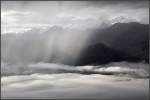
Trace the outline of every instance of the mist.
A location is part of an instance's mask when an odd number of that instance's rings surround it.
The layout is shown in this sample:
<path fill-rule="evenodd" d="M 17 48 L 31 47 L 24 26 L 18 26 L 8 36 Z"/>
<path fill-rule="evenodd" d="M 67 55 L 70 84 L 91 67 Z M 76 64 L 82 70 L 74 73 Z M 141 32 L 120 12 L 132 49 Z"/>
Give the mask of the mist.
<path fill-rule="evenodd" d="M 149 72 L 148 43 L 148 39 L 149 13 L 149 1 L 144 0 L 142 1 L 113 1 L 108 1 L 1 1 L 1 99 L 76 99 L 89 99 L 132 100 L 147 100 L 149 97 Z"/>
<path fill-rule="evenodd" d="M 75 31 L 63 29 L 62 27 L 58 26 L 54 26 L 46 29 L 41 29 L 33 28 L 33 29 L 21 34 L 6 34 L 2 35 L 2 39 L 1 41 L 2 47 L 2 51 L 1 49 L 2 55 L 1 60 L 5 62 L 18 63 L 23 63 L 40 62 L 38 61 L 43 62 L 64 63 L 71 64 L 75 63 L 75 62 L 79 55 L 81 50 L 83 49 L 86 41 L 87 41 L 88 37 L 88 33 L 85 34 L 85 31 Z"/>

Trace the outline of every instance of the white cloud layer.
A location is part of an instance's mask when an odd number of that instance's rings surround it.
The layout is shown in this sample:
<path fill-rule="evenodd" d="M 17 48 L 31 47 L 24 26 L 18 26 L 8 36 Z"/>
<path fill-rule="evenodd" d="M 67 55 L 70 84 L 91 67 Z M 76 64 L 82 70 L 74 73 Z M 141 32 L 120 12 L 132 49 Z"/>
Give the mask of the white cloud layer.
<path fill-rule="evenodd" d="M 111 75 L 124 76 L 138 78 L 145 78 L 149 77 L 149 73 L 148 72 L 149 66 L 148 64 L 140 63 L 129 63 L 125 62 L 115 63 L 111 63 L 106 65 L 92 66 L 93 65 L 85 66 L 72 66 L 60 64 L 50 63 L 41 63 L 23 64 L 15 64 L 3 63 L 2 61 L 1 66 L 1 74 L 2 76 L 13 75 L 26 75 L 37 73 L 45 74 L 62 73 L 72 73 L 89 74 L 98 74 Z M 11 69 L 13 70 L 10 70 Z"/>
<path fill-rule="evenodd" d="M 2 80 L 1 87 L 1 93 L 2 98 L 7 99 L 56 99 L 77 98 L 84 99 L 88 98 L 89 99 L 110 99 L 111 97 L 111 100 L 117 99 L 122 100 L 134 100 L 132 99 L 141 100 L 148 99 L 148 90 L 149 86 L 148 83 L 148 79 L 136 79 L 125 77 L 119 77 L 100 75 L 96 74 L 90 75 L 85 75 L 69 73 L 65 73 L 63 74 L 36 74 L 28 75 L 10 76 L 2 77 L 1 82 Z"/>

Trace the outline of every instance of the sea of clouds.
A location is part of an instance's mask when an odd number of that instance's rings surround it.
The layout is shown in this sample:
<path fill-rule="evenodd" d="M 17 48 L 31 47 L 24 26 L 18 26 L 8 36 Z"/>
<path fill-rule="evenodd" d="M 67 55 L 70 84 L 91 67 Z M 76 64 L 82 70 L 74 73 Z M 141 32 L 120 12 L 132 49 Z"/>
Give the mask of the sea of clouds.
<path fill-rule="evenodd" d="M 114 99 L 125 100 L 129 99 L 129 100 L 133 98 L 137 100 L 144 100 L 148 99 L 149 79 L 148 80 L 149 75 L 148 68 L 149 70 L 149 65 L 144 63 L 144 62 L 135 63 L 123 62 L 114 62 L 109 64 L 96 66 L 92 65 L 82 66 L 72 66 L 60 64 L 52 63 L 43 63 L 43 62 L 27 64 L 10 64 L 2 61 L 1 66 L 1 95 L 3 99 L 56 99 L 79 98 L 83 99 L 84 98 L 93 99 L 97 98 L 104 99 L 109 99 L 113 100 Z"/>
<path fill-rule="evenodd" d="M 149 76 L 149 71 L 148 73 L 149 65 L 141 62 L 142 63 L 137 63 L 119 62 L 115 62 L 104 65 L 100 65 L 94 66 L 95 65 L 79 66 L 73 66 L 61 64 L 51 63 L 47 63 L 41 62 L 37 63 L 25 64 L 20 63 L 16 64 L 12 64 L 3 62 L 1 64 L 1 76 L 5 76 L 20 75 L 30 75 L 36 73 L 45 74 L 62 73 L 71 73 L 88 74 L 96 74 L 113 75 L 121 76 L 126 75 L 130 77 L 141 78 L 148 78 Z"/>

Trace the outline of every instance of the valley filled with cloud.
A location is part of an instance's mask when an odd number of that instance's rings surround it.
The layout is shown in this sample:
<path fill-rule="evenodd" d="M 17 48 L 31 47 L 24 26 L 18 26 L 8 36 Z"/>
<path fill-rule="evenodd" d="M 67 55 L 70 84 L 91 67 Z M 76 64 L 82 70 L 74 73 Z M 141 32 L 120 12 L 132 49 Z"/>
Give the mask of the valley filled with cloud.
<path fill-rule="evenodd" d="M 149 96 L 149 36 L 149 1 L 144 0 L 142 1 L 113 1 L 108 1 L 1 1 L 1 76 L 1 99 L 95 99 L 118 100 L 148 100 Z"/>

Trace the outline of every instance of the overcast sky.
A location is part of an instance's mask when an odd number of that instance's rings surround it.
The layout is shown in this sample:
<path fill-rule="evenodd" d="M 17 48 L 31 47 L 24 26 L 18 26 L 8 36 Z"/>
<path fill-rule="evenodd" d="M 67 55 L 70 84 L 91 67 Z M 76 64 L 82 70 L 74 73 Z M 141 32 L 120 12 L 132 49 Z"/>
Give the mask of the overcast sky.
<path fill-rule="evenodd" d="M 7 29 L 11 27 L 26 27 L 42 25 L 42 26 L 47 25 L 53 26 L 54 25 L 59 25 L 63 27 L 72 27 L 74 28 L 92 26 L 97 26 L 106 23 L 106 24 L 110 24 L 118 22 L 129 22 L 134 21 L 146 24 L 150 23 L 149 22 L 149 5 L 148 1 L 141 1 L 112 1 L 83 1 L 2 1 L 1 14 L 1 20 L 2 30 Z"/>

